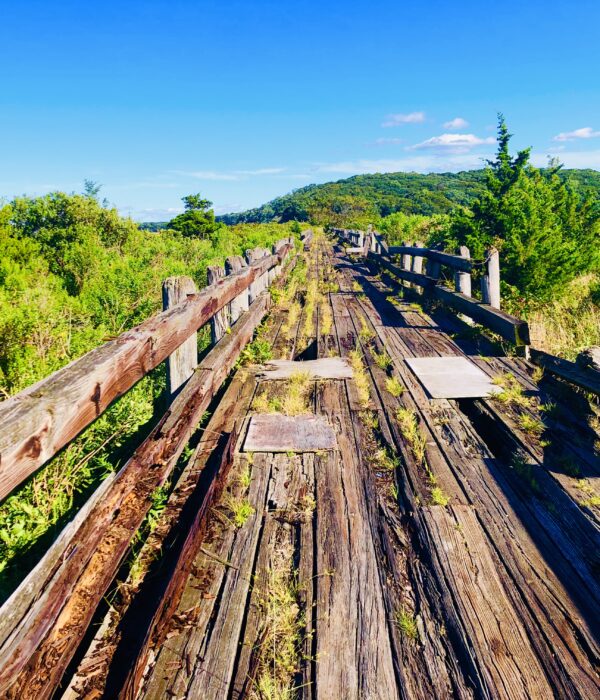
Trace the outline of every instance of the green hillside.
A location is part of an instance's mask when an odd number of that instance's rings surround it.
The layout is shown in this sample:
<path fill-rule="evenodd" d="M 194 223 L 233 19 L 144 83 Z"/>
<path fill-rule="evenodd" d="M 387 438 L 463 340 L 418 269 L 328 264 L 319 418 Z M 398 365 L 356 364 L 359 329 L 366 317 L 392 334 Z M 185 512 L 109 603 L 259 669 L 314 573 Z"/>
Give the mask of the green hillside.
<path fill-rule="evenodd" d="M 266 222 L 274 220 L 284 222 L 291 220 L 308 221 L 319 224 L 345 225 L 367 223 L 398 211 L 408 214 L 429 215 L 447 213 L 457 205 L 469 205 L 484 189 L 484 170 L 474 170 L 456 173 L 424 174 L 406 172 L 359 175 L 334 182 L 308 186 L 277 198 L 257 208 L 238 213 L 223 215 L 218 220 L 228 224 L 247 222 Z M 593 170 L 563 170 L 562 176 L 570 179 L 578 189 L 600 193 L 600 172 Z"/>

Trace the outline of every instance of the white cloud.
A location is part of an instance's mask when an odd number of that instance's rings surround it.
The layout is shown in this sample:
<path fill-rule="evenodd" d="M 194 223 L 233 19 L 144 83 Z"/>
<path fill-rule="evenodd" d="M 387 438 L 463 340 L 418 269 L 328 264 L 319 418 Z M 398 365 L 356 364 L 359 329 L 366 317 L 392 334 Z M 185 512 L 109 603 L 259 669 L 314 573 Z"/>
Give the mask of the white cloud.
<path fill-rule="evenodd" d="M 187 171 L 175 170 L 170 173 L 203 180 L 222 181 L 234 181 L 243 179 L 249 177 L 269 175 L 279 174 L 284 172 L 287 168 L 261 168 L 253 170 L 235 170 L 230 172 L 206 171 Z"/>
<path fill-rule="evenodd" d="M 590 127 L 585 127 L 577 129 L 570 132 L 563 132 L 553 137 L 553 141 L 569 141 L 579 139 L 587 139 L 591 138 L 600 137 L 600 131 L 595 131 Z"/>
<path fill-rule="evenodd" d="M 477 146 L 495 144 L 495 137 L 489 137 L 481 138 L 471 134 L 454 134 L 446 133 L 439 136 L 432 137 L 422 142 L 409 147 L 410 150 L 435 149 L 459 153 L 463 153 Z"/>
<path fill-rule="evenodd" d="M 258 176 L 263 175 L 278 174 L 283 172 L 287 169 L 283 168 L 260 168 L 262 169 L 250 170 L 243 170 L 233 171 L 237 174 L 247 176 Z"/>
<path fill-rule="evenodd" d="M 463 129 L 469 126 L 469 123 L 464 119 L 460 117 L 456 117 L 451 120 L 444 123 L 443 125 L 445 129 L 454 130 L 459 129 Z"/>
<path fill-rule="evenodd" d="M 432 153 L 397 159 L 364 159 L 320 164 L 316 169 L 316 173 L 339 173 L 348 175 L 357 174 L 391 172 L 442 172 L 464 170 L 483 167 L 483 156 L 467 153 L 453 154 L 448 152 L 441 155 Z"/>
<path fill-rule="evenodd" d="M 384 127 L 393 127 L 410 123 L 423 123 L 425 120 L 425 112 L 413 112 L 411 113 L 403 114 L 397 113 L 388 115 L 382 125 Z"/>
<path fill-rule="evenodd" d="M 213 181 L 224 180 L 230 181 L 240 179 L 240 175 L 225 173 L 221 173 L 214 171 L 184 171 L 176 170 L 171 172 L 178 175 L 190 177 L 203 180 L 215 180 Z"/>
<path fill-rule="evenodd" d="M 404 139 L 398 138 L 377 138 L 376 140 L 366 145 L 374 145 L 378 146 L 389 145 L 396 145 L 402 143 Z"/>
<path fill-rule="evenodd" d="M 531 162 L 538 167 L 545 167 L 548 163 L 548 158 L 554 156 L 558 157 L 560 161 L 567 168 L 587 168 L 600 170 L 600 149 L 596 149 L 588 151 L 566 151 L 555 148 L 551 153 L 533 153 L 531 157 Z"/>

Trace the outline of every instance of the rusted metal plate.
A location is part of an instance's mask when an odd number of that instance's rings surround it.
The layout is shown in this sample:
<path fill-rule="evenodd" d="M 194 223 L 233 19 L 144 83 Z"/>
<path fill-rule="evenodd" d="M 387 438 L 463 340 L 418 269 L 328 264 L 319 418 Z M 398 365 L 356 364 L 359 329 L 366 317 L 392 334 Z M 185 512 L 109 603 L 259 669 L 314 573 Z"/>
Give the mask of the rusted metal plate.
<path fill-rule="evenodd" d="M 279 414 L 254 415 L 250 421 L 248 430 L 242 451 L 251 452 L 314 452 L 322 450 L 331 450 L 336 448 L 336 440 L 334 432 L 327 419 L 322 416 L 307 415 L 297 416 L 287 416 Z"/>
<path fill-rule="evenodd" d="M 493 384 L 488 376 L 480 369 L 466 358 L 459 356 L 406 358 L 406 362 L 422 384 L 430 396 L 437 399 L 477 398 L 486 397 L 501 392 L 501 388 Z"/>
<path fill-rule="evenodd" d="M 312 379 L 351 379 L 353 376 L 353 371 L 347 359 L 339 357 L 330 357 L 306 361 L 276 360 L 271 361 L 266 364 L 266 369 L 257 376 L 261 379 L 268 380 L 277 380 L 288 379 L 293 375 L 299 373 L 309 373 Z"/>

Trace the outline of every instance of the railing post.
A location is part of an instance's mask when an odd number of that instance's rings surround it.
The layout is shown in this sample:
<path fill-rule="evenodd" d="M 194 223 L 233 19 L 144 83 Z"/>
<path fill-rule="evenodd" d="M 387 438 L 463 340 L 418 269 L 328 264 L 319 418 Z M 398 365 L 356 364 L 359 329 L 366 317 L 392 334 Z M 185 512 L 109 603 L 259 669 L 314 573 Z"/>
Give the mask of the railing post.
<path fill-rule="evenodd" d="M 192 375 L 197 365 L 198 356 L 197 343 L 197 333 L 195 331 L 166 359 L 167 392 L 172 400 L 182 387 Z M 188 296 L 199 292 L 193 280 L 187 276 L 165 278 L 162 285 L 162 294 L 163 310 L 166 310 L 186 300 Z"/>
<path fill-rule="evenodd" d="M 230 323 L 234 324 L 244 311 L 248 310 L 248 290 L 246 289 L 231 301 L 229 306 L 230 312 Z M 246 267 L 246 263 L 242 257 L 238 255 L 239 256 L 230 256 L 226 259 L 225 266 L 225 274 L 230 275 L 239 272 L 242 268 Z"/>
<path fill-rule="evenodd" d="M 461 271 L 455 271 L 455 291 L 459 292 L 470 297 L 472 296 L 471 279 L 470 273 Z M 468 247 L 464 246 L 460 246 L 459 253 L 462 258 L 469 259 L 470 257 L 470 252 Z"/>
<path fill-rule="evenodd" d="M 211 342 L 214 346 L 223 336 L 229 327 L 227 305 L 215 313 L 211 320 Z M 225 271 L 223 267 L 217 265 L 213 265 L 207 267 L 207 281 L 209 285 L 214 284 L 225 277 Z"/>
<path fill-rule="evenodd" d="M 499 253 L 496 248 L 491 248 L 486 252 L 487 266 L 487 273 L 482 277 L 481 284 L 482 299 L 484 303 L 488 304 L 494 308 L 500 309 L 500 274 Z"/>
<path fill-rule="evenodd" d="M 422 256 L 418 256 L 414 255 L 412 259 L 412 271 L 421 275 L 423 271 L 423 265 L 424 259 Z M 419 241 L 415 241 L 413 245 L 418 248 L 423 248 L 423 243 Z"/>

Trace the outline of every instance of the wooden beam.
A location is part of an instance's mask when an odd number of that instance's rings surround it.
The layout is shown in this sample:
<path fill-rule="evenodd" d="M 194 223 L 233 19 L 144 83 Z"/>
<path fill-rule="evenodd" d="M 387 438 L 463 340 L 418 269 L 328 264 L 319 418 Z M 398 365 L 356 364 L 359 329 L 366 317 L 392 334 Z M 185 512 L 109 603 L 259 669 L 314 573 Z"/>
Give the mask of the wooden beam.
<path fill-rule="evenodd" d="M 464 272 L 471 272 L 473 265 L 472 261 L 466 259 L 461 256 L 434 250 L 427 248 L 408 246 L 389 246 L 389 255 L 410 255 L 424 257 L 428 259 Z"/>
<path fill-rule="evenodd" d="M 421 287 L 428 289 L 436 285 L 436 280 L 433 278 L 423 274 L 416 273 L 410 270 L 406 270 L 390 262 L 389 259 L 384 256 L 369 252 L 368 259 L 373 261 L 400 279 L 411 282 Z"/>
<path fill-rule="evenodd" d="M 434 296 L 452 309 L 471 318 L 506 339 L 518 346 L 529 345 L 529 328 L 527 322 L 523 321 L 470 297 L 442 286 L 434 286 L 432 290 Z"/>
<path fill-rule="evenodd" d="M 469 297 L 472 297 L 471 278 L 470 273 L 459 270 L 456 270 L 455 275 L 455 291 L 459 292 Z M 460 246 L 460 257 L 467 259 L 470 259 L 470 253 L 469 248 L 465 246 Z"/>
<path fill-rule="evenodd" d="M 99 347 L 46 378 L 0 404 L 0 500 L 8 495 L 14 488 L 59 451 L 105 411 L 114 400 L 121 396 L 170 355 L 193 333 L 210 319 L 216 312 L 246 289 L 252 282 L 282 260 L 289 250 L 283 249 L 278 256 L 268 256 L 240 272 L 204 289 L 180 304 L 151 318 L 140 325 Z"/>
<path fill-rule="evenodd" d="M 500 306 L 500 276 L 499 253 L 495 248 L 491 248 L 486 253 L 486 272 L 481 279 L 481 290 L 483 302 L 499 310 Z"/>
<path fill-rule="evenodd" d="M 105 594 L 130 546 L 131 539 L 140 526 L 152 504 L 151 495 L 168 477 L 211 400 L 232 368 L 241 350 L 250 339 L 269 307 L 270 295 L 262 295 L 240 319 L 232 331 L 213 348 L 177 397 L 161 421 L 121 470 L 79 529 L 77 536 L 77 546 L 51 575 L 36 599 L 0 650 L 0 697 L 6 697 L 10 688 L 11 697 L 35 698 L 50 697 L 84 636 L 97 606 Z"/>
<path fill-rule="evenodd" d="M 553 374 L 568 382 L 596 395 L 600 396 L 600 373 L 592 369 L 582 367 L 576 363 L 549 354 L 534 348 L 530 348 L 530 357 L 533 362 Z"/>

